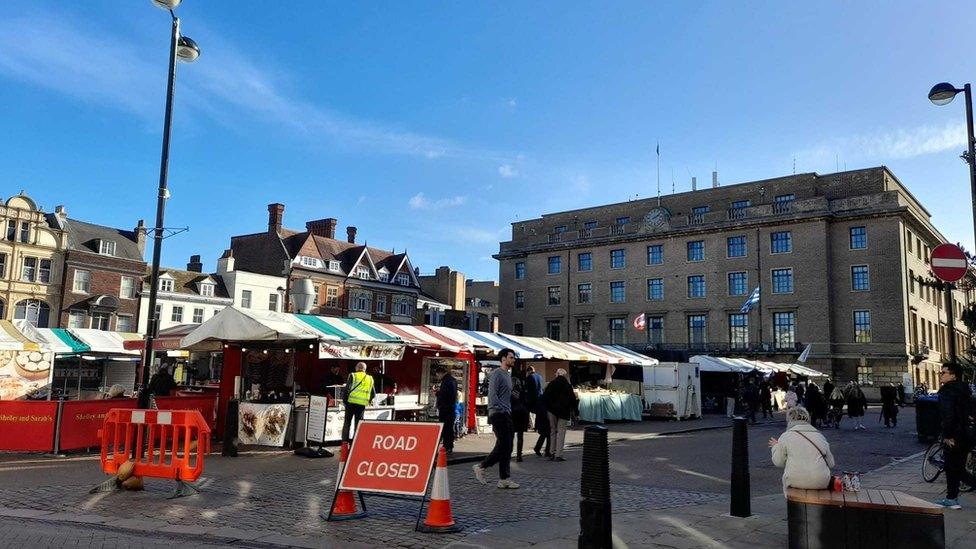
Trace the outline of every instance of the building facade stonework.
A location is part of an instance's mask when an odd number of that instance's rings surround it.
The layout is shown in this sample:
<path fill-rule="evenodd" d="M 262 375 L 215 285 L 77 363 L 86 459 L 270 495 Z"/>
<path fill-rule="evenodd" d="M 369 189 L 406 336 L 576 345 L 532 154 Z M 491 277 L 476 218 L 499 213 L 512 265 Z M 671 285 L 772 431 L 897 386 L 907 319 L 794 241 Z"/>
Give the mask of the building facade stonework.
<path fill-rule="evenodd" d="M 782 361 L 794 361 L 807 344 L 812 344 L 809 364 L 843 380 L 857 379 L 874 384 L 903 382 L 903 374 L 910 374 L 914 382 L 936 387 L 938 366 L 945 357 L 949 336 L 943 300 L 914 281 L 926 275 L 929 250 L 947 240 L 930 222 L 930 214 L 886 167 L 829 174 L 802 174 L 557 213 L 513 223 L 512 240 L 500 244 L 500 330 L 510 333 L 628 345 L 653 353 L 766 355 Z M 958 349 L 970 348 L 970 335 L 958 316 L 971 299 L 973 291 L 954 291 Z M 739 311 L 754 289 L 760 287 L 760 304 L 747 313 Z M 634 319 L 643 312 L 647 323 L 644 332 L 634 327 Z"/>

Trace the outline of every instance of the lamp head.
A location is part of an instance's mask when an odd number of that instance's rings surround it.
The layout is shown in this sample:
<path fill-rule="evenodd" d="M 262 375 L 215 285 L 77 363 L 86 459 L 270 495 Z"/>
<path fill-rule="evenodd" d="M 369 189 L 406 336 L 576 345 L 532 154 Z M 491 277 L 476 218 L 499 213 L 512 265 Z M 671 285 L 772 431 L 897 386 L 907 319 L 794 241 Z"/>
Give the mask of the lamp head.
<path fill-rule="evenodd" d="M 189 63 L 191 63 L 197 59 L 200 55 L 200 50 L 195 41 L 185 36 L 181 36 L 178 41 L 177 50 L 177 57 L 182 61 Z"/>
<path fill-rule="evenodd" d="M 181 0 L 152 0 L 153 4 L 162 9 L 168 10 L 172 10 L 176 8 L 181 4 Z"/>
<path fill-rule="evenodd" d="M 956 94 L 963 90 L 956 89 L 951 83 L 943 82 L 933 86 L 928 95 L 929 100 L 934 104 L 939 106 L 948 104 L 953 100 Z"/>

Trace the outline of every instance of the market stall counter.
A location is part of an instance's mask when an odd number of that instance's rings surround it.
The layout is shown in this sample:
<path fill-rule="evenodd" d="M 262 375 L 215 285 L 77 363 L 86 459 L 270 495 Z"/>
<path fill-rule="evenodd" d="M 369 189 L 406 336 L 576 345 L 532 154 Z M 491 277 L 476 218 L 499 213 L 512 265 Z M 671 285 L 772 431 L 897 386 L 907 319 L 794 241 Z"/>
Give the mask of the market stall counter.
<path fill-rule="evenodd" d="M 579 391 L 579 417 L 581 421 L 596 423 L 603 423 L 607 420 L 642 421 L 642 404 L 639 396 L 634 394 L 600 389 L 592 391 Z"/>

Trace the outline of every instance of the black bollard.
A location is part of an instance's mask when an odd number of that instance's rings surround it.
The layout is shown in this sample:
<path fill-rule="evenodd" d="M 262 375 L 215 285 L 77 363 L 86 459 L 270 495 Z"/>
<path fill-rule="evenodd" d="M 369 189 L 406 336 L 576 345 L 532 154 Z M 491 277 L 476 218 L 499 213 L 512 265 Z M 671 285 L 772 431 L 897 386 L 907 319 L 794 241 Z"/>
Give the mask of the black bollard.
<path fill-rule="evenodd" d="M 222 449 L 221 456 L 235 457 L 238 455 L 237 440 L 237 436 L 239 428 L 239 402 L 236 398 L 228 401 L 224 427 Z"/>
<path fill-rule="evenodd" d="M 612 531 L 609 472 L 608 431 L 604 426 L 595 425 L 586 427 L 584 434 L 581 481 L 580 522 L 581 531 L 578 540 L 578 548 L 583 549 L 612 549 Z"/>
<path fill-rule="evenodd" d="M 751 504 L 748 447 L 748 430 L 747 419 L 743 417 L 734 417 L 733 425 L 731 480 L 731 492 L 730 515 L 737 517 L 751 517 Z"/>

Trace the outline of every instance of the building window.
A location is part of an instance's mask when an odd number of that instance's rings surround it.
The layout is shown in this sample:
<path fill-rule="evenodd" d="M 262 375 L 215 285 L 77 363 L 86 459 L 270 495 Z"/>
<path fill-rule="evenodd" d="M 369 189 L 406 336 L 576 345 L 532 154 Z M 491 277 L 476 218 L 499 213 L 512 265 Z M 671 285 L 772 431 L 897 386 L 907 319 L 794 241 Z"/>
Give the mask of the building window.
<path fill-rule="evenodd" d="M 692 215 L 695 216 L 702 216 L 707 213 L 708 213 L 709 209 L 709 206 L 704 206 L 692 207 Z"/>
<path fill-rule="evenodd" d="M 357 278 L 361 279 L 366 280 L 370 279 L 370 272 L 368 267 L 362 266 L 358 266 L 356 269 L 356 274 Z"/>
<path fill-rule="evenodd" d="M 704 241 L 692 241 L 687 243 L 687 261 L 704 261 Z"/>
<path fill-rule="evenodd" d="M 215 293 L 215 285 L 206 283 L 200 285 L 200 292 L 201 296 L 208 297 L 213 297 Z"/>
<path fill-rule="evenodd" d="M 625 281 L 614 281 L 610 283 L 610 301 L 613 303 L 620 303 L 625 302 Z"/>
<path fill-rule="evenodd" d="M 549 256 L 548 259 L 548 274 L 559 274 L 561 271 L 561 256 Z"/>
<path fill-rule="evenodd" d="M 117 316 L 116 323 L 116 332 L 132 332 L 132 317 L 127 315 L 121 315 Z"/>
<path fill-rule="evenodd" d="M 326 292 L 326 306 L 332 308 L 339 308 L 338 293 L 338 288 L 336 287 L 328 286 Z"/>
<path fill-rule="evenodd" d="M 865 265 L 851 266 L 852 278 L 852 291 L 870 291 L 869 268 Z"/>
<path fill-rule="evenodd" d="M 251 306 L 252 294 L 252 290 L 243 290 L 241 297 L 241 308 L 250 308 Z"/>
<path fill-rule="evenodd" d="M 524 291 L 519 290 L 516 291 L 514 296 L 515 300 L 515 309 L 524 309 Z"/>
<path fill-rule="evenodd" d="M 747 253 L 746 242 L 746 236 L 735 236 L 727 238 L 727 257 L 731 258 L 738 257 L 745 257 Z"/>
<path fill-rule="evenodd" d="M 731 208 L 735 210 L 740 210 L 745 208 L 750 207 L 751 203 L 747 198 L 746 200 L 739 200 L 731 202 Z"/>
<path fill-rule="evenodd" d="M 624 249 L 618 249 L 614 250 L 611 250 L 611 269 L 617 269 L 624 268 L 626 265 L 626 255 Z"/>
<path fill-rule="evenodd" d="M 652 316 L 647 318 L 647 327 L 648 343 L 654 345 L 662 345 L 664 342 L 664 318 L 661 316 Z"/>
<path fill-rule="evenodd" d="M 779 312 L 773 314 L 774 342 L 777 349 L 790 349 L 795 348 L 796 344 L 795 332 L 796 316 L 795 312 Z"/>
<path fill-rule="evenodd" d="M 795 195 L 791 193 L 790 194 L 778 195 L 775 198 L 775 203 L 779 204 L 791 202 L 795 200 Z"/>
<path fill-rule="evenodd" d="M 731 349 L 744 349 L 748 347 L 749 334 L 748 333 L 748 314 L 736 313 L 729 315 L 729 340 Z"/>
<path fill-rule="evenodd" d="M 41 259 L 39 263 L 38 282 L 43 283 L 50 283 L 51 277 L 51 271 L 52 261 L 49 259 Z"/>
<path fill-rule="evenodd" d="M 99 240 L 99 253 L 103 255 L 116 256 L 116 243 L 113 241 Z"/>
<path fill-rule="evenodd" d="M 523 323 L 514 323 L 513 327 L 513 331 L 514 335 L 523 335 L 524 333 L 524 328 Z"/>
<path fill-rule="evenodd" d="M 158 303 L 155 307 L 155 313 L 154 317 L 158 326 L 163 316 L 163 305 Z"/>
<path fill-rule="evenodd" d="M 268 307 L 270 311 L 278 312 L 278 301 L 279 297 L 277 292 L 269 294 L 269 303 Z"/>
<path fill-rule="evenodd" d="M 87 316 L 85 312 L 81 310 L 69 310 L 68 327 L 71 328 L 85 328 Z"/>
<path fill-rule="evenodd" d="M 548 300 L 548 306 L 556 306 L 560 305 L 561 298 L 560 293 L 560 286 L 550 286 L 547 288 Z"/>
<path fill-rule="evenodd" d="M 747 272 L 732 272 L 728 274 L 728 292 L 730 296 L 745 296 L 748 292 L 748 287 Z"/>
<path fill-rule="evenodd" d="M 592 253 L 588 252 L 584 253 L 580 253 L 578 256 L 578 272 L 585 272 L 592 271 Z"/>
<path fill-rule="evenodd" d="M 660 278 L 647 279 L 647 299 L 653 301 L 659 301 L 664 299 L 663 279 Z"/>
<path fill-rule="evenodd" d="M 399 273 L 396 278 L 396 283 L 403 286 L 407 287 L 411 286 L 411 278 L 409 274 L 403 273 Z"/>
<path fill-rule="evenodd" d="M 647 265 L 658 265 L 663 264 L 663 245 L 649 245 L 647 248 Z"/>
<path fill-rule="evenodd" d="M 299 262 L 302 266 L 316 268 L 320 266 L 320 259 L 306 256 L 299 256 Z"/>
<path fill-rule="evenodd" d="M 132 277 L 122 276 L 120 282 L 120 298 L 133 299 L 136 297 L 136 291 L 135 278 Z"/>
<path fill-rule="evenodd" d="M 788 253 L 792 251 L 792 239 L 790 231 L 780 231 L 771 233 L 771 253 L 775 254 L 782 253 Z"/>
<path fill-rule="evenodd" d="M 104 312 L 93 312 L 91 316 L 91 328 L 96 330 L 109 331 L 110 329 L 110 324 L 111 314 Z"/>
<path fill-rule="evenodd" d="M 616 225 L 617 225 L 623 228 L 630 223 L 630 217 L 628 216 L 623 216 L 621 217 L 617 217 L 615 221 Z"/>
<path fill-rule="evenodd" d="M 159 279 L 159 291 L 166 292 L 174 292 L 174 281 L 171 279 Z"/>
<path fill-rule="evenodd" d="M 521 280 L 525 278 L 525 262 L 515 262 L 515 280 Z"/>
<path fill-rule="evenodd" d="M 706 343 L 707 325 L 707 315 L 699 314 L 701 315 L 688 315 L 688 335 L 689 347 L 692 349 L 698 349 L 703 348 Z"/>
<path fill-rule="evenodd" d="M 194 308 L 193 311 L 192 322 L 196 324 L 201 324 L 204 319 L 204 308 Z"/>
<path fill-rule="evenodd" d="M 376 306 L 376 314 L 387 314 L 387 295 L 377 295 Z"/>
<path fill-rule="evenodd" d="M 352 305 L 350 308 L 355 311 L 362 312 L 372 312 L 372 294 L 367 291 L 354 291 L 352 294 Z"/>
<path fill-rule="evenodd" d="M 413 312 L 416 308 L 413 300 L 404 296 L 394 297 L 394 314 L 398 316 L 413 316 Z"/>
<path fill-rule="evenodd" d="M 909 254 L 913 253 L 913 240 L 914 238 L 912 234 L 909 230 L 906 230 L 906 239 L 907 251 Z"/>
<path fill-rule="evenodd" d="M 867 249 L 867 238 L 866 227 L 850 227 L 850 249 Z"/>
<path fill-rule="evenodd" d="M 857 377 L 859 385 L 870 385 L 874 384 L 872 368 L 869 366 L 857 366 Z"/>
<path fill-rule="evenodd" d="M 688 288 L 688 298 L 704 298 L 706 294 L 705 278 L 704 275 L 692 275 L 687 278 Z"/>
<path fill-rule="evenodd" d="M 578 285 L 578 304 L 588 304 L 592 303 L 592 287 L 591 283 L 582 283 Z"/>
<path fill-rule="evenodd" d="M 22 280 L 28 282 L 32 282 L 36 281 L 37 275 L 37 258 L 31 257 L 24 257 L 23 261 L 22 276 Z"/>
<path fill-rule="evenodd" d="M 389 282 L 389 274 L 386 272 L 379 272 L 378 277 L 379 281 L 384 282 Z"/>
<path fill-rule="evenodd" d="M 853 312 L 854 318 L 854 339 L 856 343 L 870 343 L 872 339 L 871 334 L 871 318 L 870 311 L 864 310 L 857 310 Z"/>
<path fill-rule="evenodd" d="M 25 222 L 21 222 L 20 229 L 20 243 L 28 243 L 30 234 L 30 226 L 29 222 L 23 221 Z"/>
<path fill-rule="evenodd" d="M 584 222 L 584 230 L 586 230 L 590 231 L 598 226 L 598 222 L 596 221 L 586 221 L 588 222 Z"/>
<path fill-rule="evenodd" d="M 0 253 L 0 278 L 6 278 L 6 272 L 7 254 L 3 253 Z"/>
<path fill-rule="evenodd" d="M 329 263 L 329 270 L 333 272 L 339 272 L 340 270 L 340 261 L 330 260 Z"/>
<path fill-rule="evenodd" d="M 785 268 L 783 269 L 776 269 L 772 270 L 772 294 L 787 294 L 793 292 L 793 272 L 792 268 Z"/>
<path fill-rule="evenodd" d="M 15 320 L 25 320 L 36 327 L 45 328 L 49 326 L 50 306 L 45 302 L 34 299 L 28 299 L 16 303 L 14 316 Z"/>
<path fill-rule="evenodd" d="M 89 294 L 91 290 L 91 272 L 84 270 L 74 270 L 73 287 L 73 292 Z"/>
<path fill-rule="evenodd" d="M 561 330 L 560 321 L 556 320 L 547 320 L 546 324 L 547 336 L 549 338 L 558 341 L 561 339 Z"/>
<path fill-rule="evenodd" d="M 10 220 L 7 222 L 7 226 L 6 239 L 12 242 L 16 240 L 16 230 L 17 224 L 15 220 Z"/>
<path fill-rule="evenodd" d="M 623 318 L 611 318 L 609 321 L 609 327 L 611 344 L 618 344 L 625 343 L 625 338 L 626 330 L 625 332 L 626 320 Z"/>
<path fill-rule="evenodd" d="M 181 323 L 183 319 L 183 306 L 173 306 L 171 316 L 171 321 L 174 322 Z"/>
<path fill-rule="evenodd" d="M 577 334 L 579 341 L 588 342 L 591 340 L 591 319 L 577 319 Z"/>

